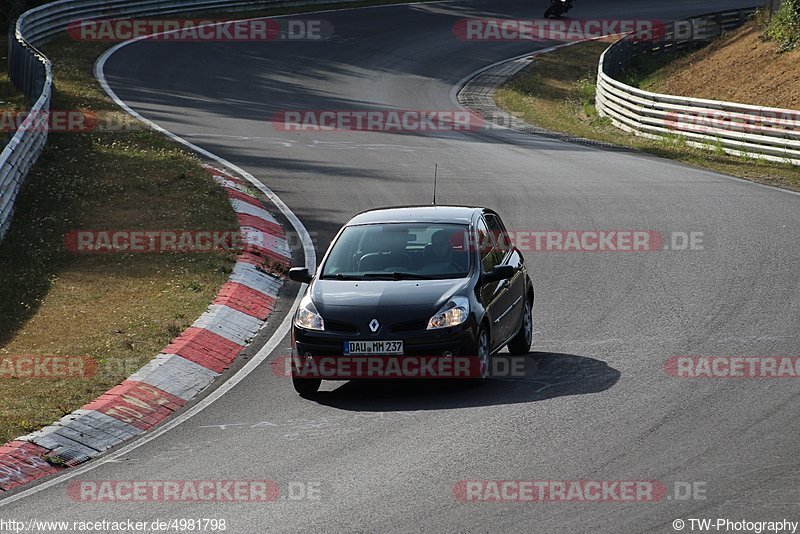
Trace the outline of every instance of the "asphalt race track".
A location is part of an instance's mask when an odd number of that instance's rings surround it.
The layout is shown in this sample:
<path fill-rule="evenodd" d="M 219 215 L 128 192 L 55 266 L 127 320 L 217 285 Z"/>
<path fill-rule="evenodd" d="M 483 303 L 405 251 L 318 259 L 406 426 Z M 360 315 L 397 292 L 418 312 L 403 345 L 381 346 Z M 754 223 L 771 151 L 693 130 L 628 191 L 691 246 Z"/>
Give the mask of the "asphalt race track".
<path fill-rule="evenodd" d="M 287 337 L 261 366 L 209 407 L 158 438 L 78 476 L 81 480 L 271 479 L 284 488 L 319 484 L 320 499 L 283 499 L 269 504 L 101 503 L 76 502 L 67 495 L 67 480 L 0 507 L 2 517 L 80 520 L 125 519 L 226 518 L 229 532 L 673 532 L 674 519 L 800 520 L 800 379 L 722 380 L 671 378 L 663 368 L 669 356 L 800 356 L 800 196 L 645 155 L 603 150 L 506 130 L 427 133 L 330 132 L 282 132 L 269 123 L 274 113 L 285 110 L 394 109 L 452 109 L 452 87 L 477 68 L 555 43 L 464 42 L 452 35 L 453 22 L 464 17 L 541 17 L 545 1 L 480 0 L 361 9 L 303 15 L 329 21 L 336 35 L 326 42 L 179 43 L 143 41 L 123 48 L 109 59 L 105 71 L 112 89 L 136 111 L 176 134 L 246 169 L 279 195 L 309 230 L 320 258 L 336 230 L 355 213 L 377 206 L 430 203 L 434 163 L 439 165 L 439 203 L 492 206 L 514 230 L 606 230 L 627 228 L 703 234 L 703 250 L 668 250 L 644 253 L 526 253 L 536 290 L 534 351 L 529 357 L 533 371 L 524 378 L 494 380 L 480 389 L 427 383 L 372 384 L 326 383 L 317 399 L 303 399 L 269 365 L 290 351 Z M 460 502 L 453 493 L 459 480 L 658 480 L 669 492 L 659 502 Z M 574 18 L 673 18 L 752 4 L 746 1 L 657 1 L 577 0 Z M 675 482 L 694 484 L 705 498 L 683 500 L 674 495 Z M 304 264 L 299 250 L 293 264 Z"/>

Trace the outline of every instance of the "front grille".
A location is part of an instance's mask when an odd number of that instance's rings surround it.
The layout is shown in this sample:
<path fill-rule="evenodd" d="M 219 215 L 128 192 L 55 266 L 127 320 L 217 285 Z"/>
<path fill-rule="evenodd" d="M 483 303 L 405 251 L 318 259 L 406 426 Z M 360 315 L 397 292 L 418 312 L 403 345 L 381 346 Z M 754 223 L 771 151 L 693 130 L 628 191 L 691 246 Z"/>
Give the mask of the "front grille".
<path fill-rule="evenodd" d="M 355 325 L 349 323 L 337 321 L 326 320 L 325 321 L 325 327 L 326 331 L 338 333 L 353 334 L 357 333 L 359 331 Z"/>
<path fill-rule="evenodd" d="M 406 321 L 393 324 L 391 327 L 392 332 L 405 332 L 421 330 L 425 330 L 427 327 L 427 320 L 418 320 Z"/>

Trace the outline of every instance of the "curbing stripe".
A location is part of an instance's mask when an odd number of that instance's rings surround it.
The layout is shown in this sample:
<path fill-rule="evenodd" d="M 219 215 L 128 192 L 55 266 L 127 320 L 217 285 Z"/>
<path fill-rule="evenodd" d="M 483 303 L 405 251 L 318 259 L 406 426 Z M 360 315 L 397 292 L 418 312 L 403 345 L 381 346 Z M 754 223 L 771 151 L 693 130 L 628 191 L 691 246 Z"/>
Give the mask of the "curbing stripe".
<path fill-rule="evenodd" d="M 256 317 L 263 320 L 273 311 L 276 303 L 275 297 L 267 295 L 244 285 L 234 282 L 228 282 L 223 287 L 212 304 L 222 304 L 246 314 Z"/>
<path fill-rule="evenodd" d="M 249 227 L 254 228 L 260 231 L 265 232 L 274 236 L 280 237 L 285 239 L 285 234 L 282 228 L 277 224 L 246 213 L 238 213 L 237 218 L 241 227 Z"/>
<path fill-rule="evenodd" d="M 0 456 L 0 489 L 7 490 L 12 489 L 25 483 L 57 471 L 46 471 L 30 465 L 28 459 L 17 457 L 8 456 L 4 458 Z M 39 457 L 40 462 L 47 463 Z"/>
<path fill-rule="evenodd" d="M 241 350 L 243 346 L 233 342 L 217 334 L 202 328 L 189 327 L 165 349 L 165 352 L 176 354 L 211 370 L 217 373 L 224 371 Z"/>
<path fill-rule="evenodd" d="M 252 265 L 259 269 L 263 267 L 264 261 L 264 257 L 258 254 L 254 251 L 243 251 L 237 258 L 237 262 Z"/>
<path fill-rule="evenodd" d="M 264 257 L 280 265 L 287 267 L 290 261 L 291 253 L 283 231 L 271 215 L 253 211 L 253 208 L 261 209 L 262 205 L 259 200 L 247 191 L 246 187 L 237 185 L 227 180 L 223 176 L 215 175 L 214 179 L 225 188 L 237 213 L 243 238 L 244 250 Z"/>
<path fill-rule="evenodd" d="M 214 173 L 213 178 L 218 184 L 227 189 L 228 188 L 237 190 L 243 192 L 247 192 L 245 185 L 241 182 L 232 180 L 230 177 L 222 176 L 218 174 Z"/>
<path fill-rule="evenodd" d="M 134 374 L 128 379 L 149 384 L 185 400 L 189 400 L 209 385 L 219 374 L 178 355 L 161 353 Z"/>
<path fill-rule="evenodd" d="M 263 247 L 251 245 L 245 245 L 245 251 L 262 257 L 261 263 L 264 263 L 264 260 L 270 261 L 274 267 L 276 265 L 284 269 L 288 268 L 291 261 L 290 259 L 283 255 Z M 260 264 L 254 264 L 257 266 Z"/>
<path fill-rule="evenodd" d="M 60 472 L 63 468 L 49 464 L 42 458 L 49 450 L 31 443 L 15 440 L 0 447 L 0 491 L 7 491 L 16 487 L 51 474 Z"/>
<path fill-rule="evenodd" d="M 64 436 L 84 445 L 89 448 L 101 451 L 111 447 L 137 434 L 120 431 L 112 431 L 110 426 L 97 423 L 93 421 L 89 413 L 94 413 L 87 410 L 79 410 L 66 416 L 59 421 L 54 423 L 53 427 L 61 427 L 68 430 L 63 432 L 55 429 L 53 432 Z M 77 432 L 77 435 L 72 432 Z"/>
<path fill-rule="evenodd" d="M 264 259 L 270 261 L 273 265 L 277 264 L 283 268 L 288 268 L 290 261 L 290 259 L 283 255 L 258 246 L 247 245 L 245 248 L 246 251 L 262 257 Z"/>
<path fill-rule="evenodd" d="M 230 174 L 214 167 L 210 165 L 204 165 L 205 169 L 212 173 L 213 177 L 216 179 L 220 179 L 237 184 L 242 185 L 247 183 L 243 180 Z"/>
<path fill-rule="evenodd" d="M 82 424 L 103 432 L 116 438 L 127 440 L 140 434 L 141 430 L 133 426 L 100 412 L 95 410 L 78 409 L 73 414 L 80 412 L 78 416 L 78 421 Z"/>
<path fill-rule="evenodd" d="M 276 224 L 278 224 L 276 220 L 264 209 L 240 200 L 235 199 L 231 199 L 231 204 L 234 210 L 238 214 L 244 214 L 251 215 L 257 218 Z"/>
<path fill-rule="evenodd" d="M 247 245 L 264 248 L 283 257 L 287 260 L 290 258 L 291 254 L 289 250 L 288 242 L 285 238 L 276 236 L 268 232 L 263 231 L 254 227 L 242 226 L 243 242 Z"/>
<path fill-rule="evenodd" d="M 198 318 L 192 326 L 198 328 L 203 328 L 242 346 L 247 345 L 260 329 L 262 321 L 252 316 L 224 305 L 212 304 L 205 313 Z"/>
<path fill-rule="evenodd" d="M 105 449 L 104 442 L 96 440 L 96 436 L 86 435 L 79 428 L 73 427 L 70 423 L 70 426 L 56 426 L 54 431 L 51 432 L 46 436 L 55 439 L 66 438 L 79 445 L 83 448 L 88 456 L 93 456 Z"/>
<path fill-rule="evenodd" d="M 272 275 L 260 270 L 255 266 L 249 263 L 241 262 L 237 262 L 229 279 L 232 282 L 236 282 L 271 296 L 276 297 L 282 285 L 282 281 Z"/>
<path fill-rule="evenodd" d="M 231 201 L 235 200 L 252 206 L 259 209 L 263 209 L 263 205 L 259 200 L 248 193 L 239 191 L 239 190 L 232 188 L 225 188 L 226 193 Z"/>
<path fill-rule="evenodd" d="M 98 411 L 142 430 L 146 430 L 157 424 L 176 410 L 184 405 L 186 401 L 154 386 L 138 381 L 127 380 L 113 388 L 97 399 L 86 405 L 84 409 Z"/>
<path fill-rule="evenodd" d="M 75 419 L 68 424 L 64 429 L 67 433 L 60 431 L 56 433 L 63 435 L 69 435 L 72 439 L 100 452 L 124 442 L 128 438 L 122 438 L 91 426 L 79 419 Z"/>
<path fill-rule="evenodd" d="M 90 458 L 96 455 L 98 451 L 57 432 L 64 427 L 57 427 L 49 426 L 26 436 L 18 438 L 20 440 L 28 441 L 52 451 L 66 450 L 73 454 Z"/>

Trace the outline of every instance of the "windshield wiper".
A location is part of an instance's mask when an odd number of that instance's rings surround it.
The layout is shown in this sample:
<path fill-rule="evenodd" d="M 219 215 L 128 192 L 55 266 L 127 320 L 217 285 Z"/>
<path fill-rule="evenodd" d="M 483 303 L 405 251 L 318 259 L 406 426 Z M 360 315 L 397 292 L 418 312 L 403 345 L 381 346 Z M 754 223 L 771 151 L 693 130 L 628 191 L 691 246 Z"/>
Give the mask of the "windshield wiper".
<path fill-rule="evenodd" d="M 347 280 L 362 280 L 364 277 L 357 275 L 351 275 L 340 273 L 332 275 L 325 275 L 320 278 L 322 279 L 326 279 Z"/>
<path fill-rule="evenodd" d="M 374 278 L 372 279 L 382 278 L 398 280 L 411 279 L 424 280 L 428 280 L 433 279 L 429 276 L 412 273 L 402 272 L 390 272 L 392 273 L 384 272 L 375 272 L 373 273 L 365 273 L 363 278 Z"/>

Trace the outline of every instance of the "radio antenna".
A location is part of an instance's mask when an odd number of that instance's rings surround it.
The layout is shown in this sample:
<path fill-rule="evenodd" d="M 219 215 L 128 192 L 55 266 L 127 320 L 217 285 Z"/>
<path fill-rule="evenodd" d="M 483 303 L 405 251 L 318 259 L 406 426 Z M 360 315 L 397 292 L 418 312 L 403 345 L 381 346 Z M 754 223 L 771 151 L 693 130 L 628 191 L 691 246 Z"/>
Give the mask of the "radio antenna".
<path fill-rule="evenodd" d="M 432 204 L 436 206 L 436 190 L 437 186 L 438 170 L 438 163 L 435 163 L 434 183 L 433 194 L 433 200 Z"/>

